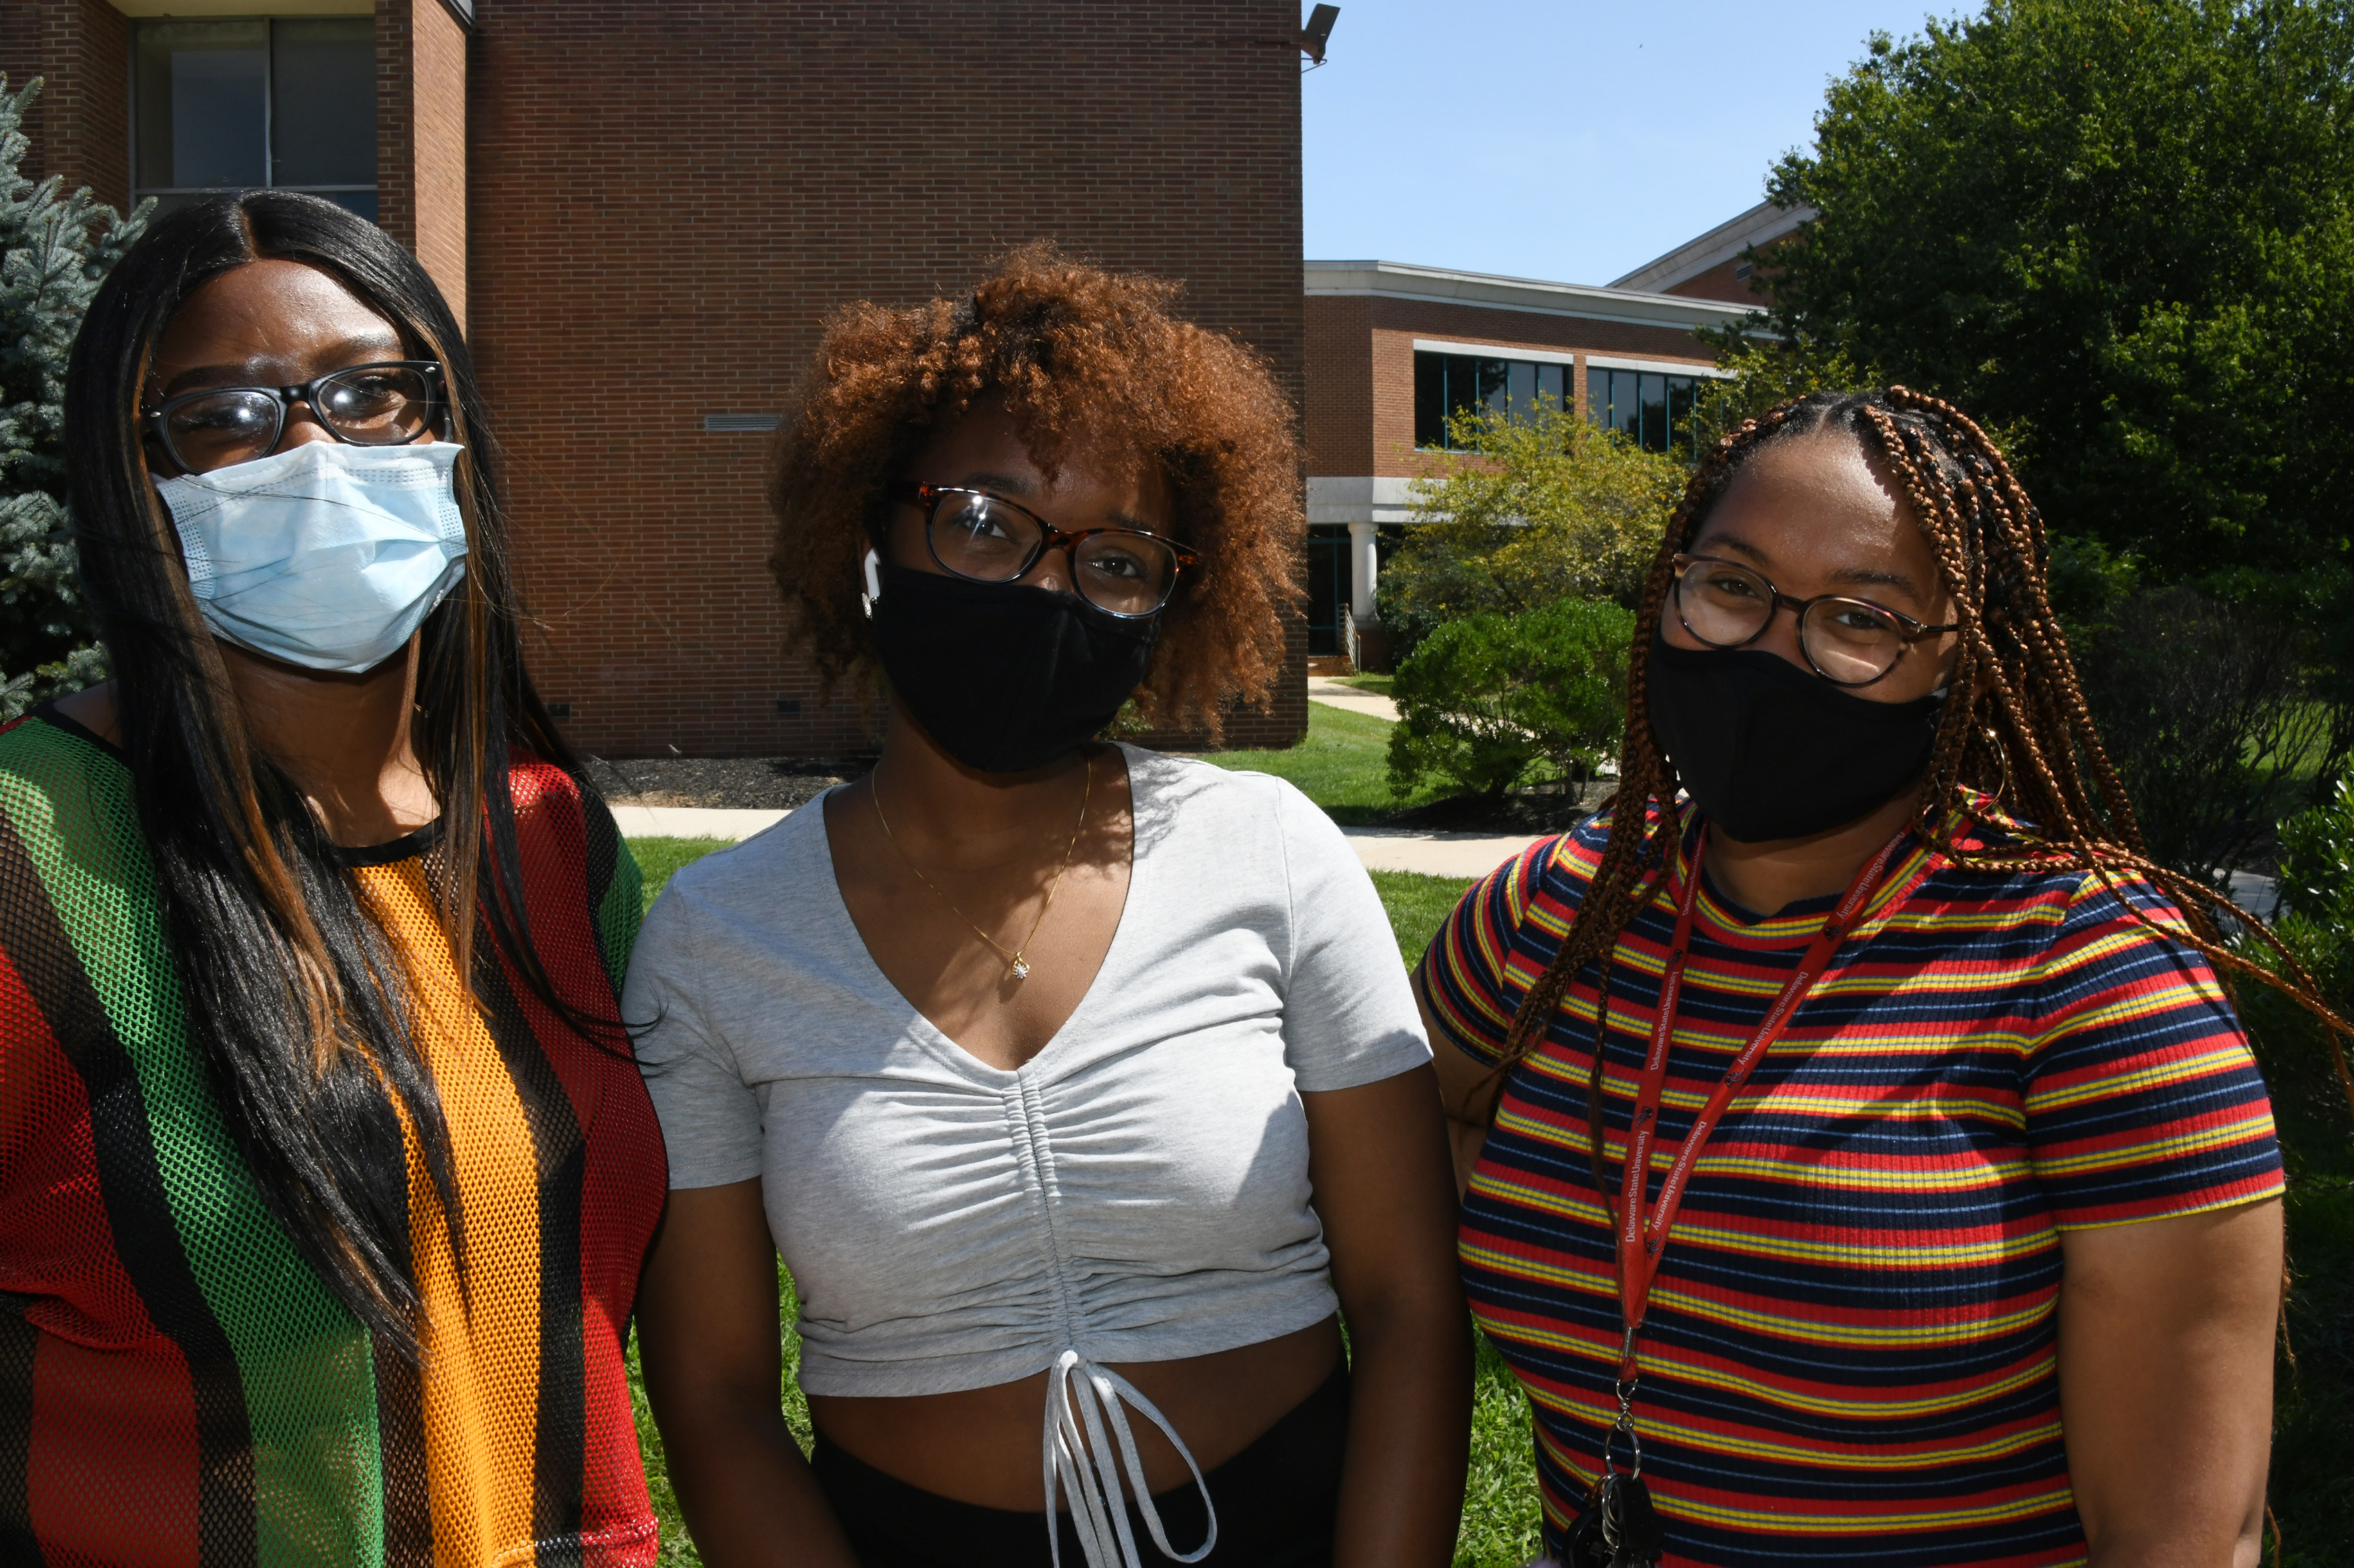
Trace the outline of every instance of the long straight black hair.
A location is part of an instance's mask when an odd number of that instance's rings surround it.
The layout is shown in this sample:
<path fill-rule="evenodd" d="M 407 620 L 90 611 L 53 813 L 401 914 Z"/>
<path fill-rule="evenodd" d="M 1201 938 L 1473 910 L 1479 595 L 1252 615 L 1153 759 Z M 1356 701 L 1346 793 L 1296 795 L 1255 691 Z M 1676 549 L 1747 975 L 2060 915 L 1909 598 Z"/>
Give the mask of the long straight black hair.
<path fill-rule="evenodd" d="M 465 445 L 454 476 L 469 546 L 463 579 L 423 624 L 412 745 L 441 812 L 437 894 L 458 972 L 476 986 L 497 958 L 566 1020 L 598 1026 L 559 998 L 530 939 L 508 770 L 517 747 L 581 776 L 524 671 L 493 449 L 461 330 L 424 268 L 374 224 L 319 197 L 262 189 L 206 200 L 164 217 L 130 249 L 98 292 L 71 351 L 64 412 L 83 585 L 114 670 L 121 728 L 194 1042 L 209 1065 L 229 1126 L 274 1216 L 345 1306 L 401 1356 L 416 1355 L 418 1295 L 410 1255 L 402 1116 L 415 1130 L 460 1258 L 464 1234 L 444 1117 L 412 1022 L 415 1010 L 399 958 L 300 789 L 257 745 L 191 591 L 171 519 L 151 482 L 140 417 L 152 351 L 181 302 L 209 280 L 261 258 L 288 260 L 323 270 L 400 331 L 411 352 L 444 366 L 448 406 L 441 435 Z M 477 925 L 487 927 L 495 954 L 477 953 Z"/>

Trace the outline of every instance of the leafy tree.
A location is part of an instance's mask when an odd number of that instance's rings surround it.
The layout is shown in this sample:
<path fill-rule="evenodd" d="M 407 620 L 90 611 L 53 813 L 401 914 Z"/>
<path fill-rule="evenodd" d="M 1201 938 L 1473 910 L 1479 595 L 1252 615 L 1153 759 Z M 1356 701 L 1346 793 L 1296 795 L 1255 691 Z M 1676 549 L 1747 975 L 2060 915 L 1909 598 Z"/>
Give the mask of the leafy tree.
<path fill-rule="evenodd" d="M 1784 156 L 1767 182 L 1771 199 L 1820 211 L 1800 239 L 1755 257 L 1778 333 L 1818 362 L 1833 355 L 1955 400 L 2004 434 L 2053 524 L 2138 554 L 2161 581 L 2200 575 L 2221 562 L 2281 567 L 2347 552 L 2354 421 L 2354 8 L 2334 0 L 1992 0 L 1984 12 L 1900 42 L 1875 34 L 1865 58 L 1831 85 L 1812 150 Z"/>
<path fill-rule="evenodd" d="M 126 220 L 82 189 L 63 196 L 58 176 L 37 184 L 18 173 L 29 142 L 21 128 L 25 112 L 42 84 L 37 78 L 12 94 L 0 77 L 0 718 L 13 718 L 31 704 L 104 678 L 104 663 L 75 584 L 76 559 L 67 503 L 62 404 L 68 352 L 99 281 L 144 225 L 145 205 Z"/>
<path fill-rule="evenodd" d="M 1434 630 L 1398 669 L 1393 690 L 1401 718 L 1390 736 L 1388 763 L 1392 792 L 1403 799 L 1433 776 L 1469 792 L 1499 795 L 1544 764 L 1562 779 L 1583 783 L 1616 748 L 1624 715 L 1626 657 L 1633 629 L 1632 612 L 1612 602 L 1568 599 L 1513 616 L 1483 611 L 1450 620 Z"/>
<path fill-rule="evenodd" d="M 1550 402 L 1518 418 L 1487 408 L 1458 414 L 1450 422 L 1451 450 L 1412 486 L 1414 523 L 1394 556 L 1384 565 L 1378 587 L 1380 612 L 1392 638 L 1392 657 L 1404 659 L 1430 630 L 1465 614 L 1512 614 L 1570 598 L 1609 599 L 1632 608 L 1686 471 L 1667 455 L 1649 452 Z"/>
<path fill-rule="evenodd" d="M 1729 377 L 1707 379 L 1698 392 L 1692 419 L 1696 446 L 1703 455 L 1709 445 L 1746 420 L 1785 402 L 1821 390 L 1844 391 L 1882 383 L 1884 379 L 1874 368 L 1857 366 L 1837 343 L 1759 337 L 1732 326 L 1699 329 L 1695 334 L 1717 351 L 1719 368 L 1734 373 Z"/>

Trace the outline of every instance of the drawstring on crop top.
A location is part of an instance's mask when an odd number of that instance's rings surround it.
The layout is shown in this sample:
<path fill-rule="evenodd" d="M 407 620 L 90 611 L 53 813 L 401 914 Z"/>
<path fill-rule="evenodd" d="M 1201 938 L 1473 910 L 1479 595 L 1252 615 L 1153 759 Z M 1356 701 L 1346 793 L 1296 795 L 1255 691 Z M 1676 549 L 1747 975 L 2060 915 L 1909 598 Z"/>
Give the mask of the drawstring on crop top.
<path fill-rule="evenodd" d="M 1066 1347 L 1058 1355 L 1048 1376 L 1043 1448 L 1047 1527 L 1052 1562 L 1059 1568 L 1058 1490 L 1070 1495 L 1072 1519 L 1089 1568 L 1142 1568 L 1123 1501 L 1121 1468 L 1155 1544 L 1163 1555 L 1183 1564 L 1201 1562 L 1216 1544 L 1217 1526 L 1214 1507 L 1197 1463 L 1168 1419 L 1128 1381 Z M 1120 1407 L 1123 1401 L 1152 1422 L 1182 1457 L 1204 1499 L 1208 1531 L 1202 1545 L 1182 1554 L 1171 1544 L 1151 1499 L 1129 1425 Z M 1107 1425 L 1117 1440 L 1117 1456 L 1107 1436 Z"/>

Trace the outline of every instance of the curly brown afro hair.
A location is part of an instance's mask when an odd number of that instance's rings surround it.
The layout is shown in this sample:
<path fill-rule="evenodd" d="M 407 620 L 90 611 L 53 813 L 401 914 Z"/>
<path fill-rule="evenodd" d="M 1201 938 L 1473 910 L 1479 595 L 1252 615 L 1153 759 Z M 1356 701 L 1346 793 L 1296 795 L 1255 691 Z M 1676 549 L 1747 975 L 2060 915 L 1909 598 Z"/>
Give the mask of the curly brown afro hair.
<path fill-rule="evenodd" d="M 864 558 L 888 512 L 885 497 L 938 424 L 987 396 L 1002 403 L 1039 469 L 1052 481 L 1070 449 L 1084 446 L 1091 460 L 1158 465 L 1174 502 L 1173 533 L 1202 558 L 1180 578 L 1137 702 L 1143 723 L 1217 735 L 1225 707 L 1265 698 L 1283 664 L 1282 608 L 1296 602 L 1300 539 L 1304 538 L 1301 469 L 1291 409 L 1262 359 L 1245 344 L 1173 316 L 1179 284 L 1085 264 L 1040 241 L 1003 255 L 967 300 L 897 309 L 861 302 L 834 316 L 785 414 L 768 486 L 778 531 L 769 563 L 787 605 L 790 643 L 808 646 L 827 691 L 876 671 L 875 642 L 861 603 Z"/>

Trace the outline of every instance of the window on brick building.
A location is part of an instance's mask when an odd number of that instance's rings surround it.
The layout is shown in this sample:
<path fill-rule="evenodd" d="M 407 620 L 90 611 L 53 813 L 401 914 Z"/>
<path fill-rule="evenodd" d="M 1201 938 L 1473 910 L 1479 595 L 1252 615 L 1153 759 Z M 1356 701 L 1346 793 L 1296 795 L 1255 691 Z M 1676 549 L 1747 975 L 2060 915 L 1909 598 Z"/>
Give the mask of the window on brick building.
<path fill-rule="evenodd" d="M 1600 427 L 1619 431 L 1646 450 L 1665 451 L 1690 447 L 1691 418 L 1701 377 L 1623 369 L 1589 367 L 1587 378 L 1588 415 Z"/>
<path fill-rule="evenodd" d="M 1520 420 L 1532 418 L 1541 398 L 1561 408 L 1573 393 L 1565 365 L 1418 351 L 1416 355 L 1416 445 L 1424 450 L 1446 450 L 1450 446 L 1448 422 L 1453 415 L 1484 408 Z"/>
<path fill-rule="evenodd" d="M 135 198 L 154 196 L 164 211 L 211 192 L 264 185 L 305 190 L 327 197 L 374 221 L 377 214 L 374 20 L 369 16 L 237 19 L 143 19 L 134 25 L 133 103 Z"/>

